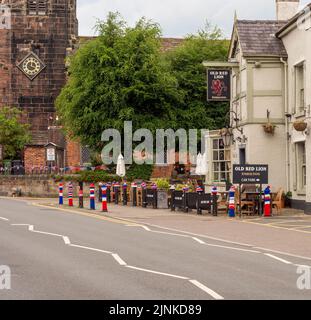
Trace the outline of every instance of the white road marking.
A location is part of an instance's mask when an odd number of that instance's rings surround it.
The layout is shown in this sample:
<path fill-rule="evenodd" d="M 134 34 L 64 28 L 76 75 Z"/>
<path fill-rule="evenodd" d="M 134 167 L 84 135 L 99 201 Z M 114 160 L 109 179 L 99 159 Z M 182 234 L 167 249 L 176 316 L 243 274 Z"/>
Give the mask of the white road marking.
<path fill-rule="evenodd" d="M 29 230 L 35 233 L 47 235 L 58 237 L 63 237 L 62 235 L 51 233 L 42 231 L 34 230 Z"/>
<path fill-rule="evenodd" d="M 67 236 L 63 236 L 64 243 L 67 245 L 70 245 L 71 244 L 70 240 Z"/>
<path fill-rule="evenodd" d="M 107 251 L 98 249 L 89 247 L 83 246 L 72 244 L 69 245 L 69 246 L 83 249 L 92 251 L 99 252 L 112 255 L 114 253 Z"/>
<path fill-rule="evenodd" d="M 205 242 L 195 237 L 191 238 L 201 244 L 207 244 Z"/>
<path fill-rule="evenodd" d="M 214 299 L 219 300 L 224 300 L 224 297 L 223 297 L 211 289 L 207 287 L 198 281 L 196 280 L 189 280 L 190 284 L 191 283 L 208 294 L 214 298 Z"/>
<path fill-rule="evenodd" d="M 311 258 L 309 257 L 308 257 L 297 255 L 292 254 L 280 251 L 270 249 L 259 247 L 254 247 L 252 248 L 266 251 L 279 254 L 287 256 L 292 257 L 298 258 L 306 260 L 311 260 Z"/>
<path fill-rule="evenodd" d="M 160 231 L 155 231 L 153 230 L 150 232 L 155 233 L 164 234 L 169 235 L 182 237 L 186 238 L 190 238 L 189 237 L 188 235 L 184 235 L 180 234 L 172 233 Z"/>
<path fill-rule="evenodd" d="M 121 258 L 118 254 L 112 254 L 113 258 L 122 266 L 126 266 L 127 265 Z"/>
<path fill-rule="evenodd" d="M 9 221 L 9 219 L 2 217 L 0 217 L 0 220 L 7 221 Z"/>
<path fill-rule="evenodd" d="M 179 279 L 185 280 L 189 280 L 189 278 L 181 276 L 165 273 L 160 272 L 147 269 L 135 267 L 133 266 L 128 266 L 128 265 L 125 267 L 132 269 L 145 272 L 150 273 L 166 276 Z"/>
<path fill-rule="evenodd" d="M 253 253 L 259 254 L 262 253 L 262 252 L 254 250 L 249 249 L 245 249 L 232 247 L 219 245 L 206 243 L 204 244 L 207 246 L 221 248 L 226 249 L 238 251 Z"/>
<path fill-rule="evenodd" d="M 273 259 L 277 260 L 286 264 L 292 264 L 292 263 L 288 261 L 278 257 L 271 254 L 266 253 L 263 255 L 265 255 Z"/>

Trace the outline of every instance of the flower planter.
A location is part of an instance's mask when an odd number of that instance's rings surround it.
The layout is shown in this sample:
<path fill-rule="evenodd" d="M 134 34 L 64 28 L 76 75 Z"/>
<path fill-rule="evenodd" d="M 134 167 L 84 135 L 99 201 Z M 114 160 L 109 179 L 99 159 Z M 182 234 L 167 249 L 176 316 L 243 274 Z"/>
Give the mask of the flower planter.
<path fill-rule="evenodd" d="M 157 199 L 158 209 L 168 209 L 168 191 L 163 189 L 158 189 L 157 194 Z"/>
<path fill-rule="evenodd" d="M 307 123 L 303 121 L 295 121 L 293 124 L 294 129 L 297 131 L 302 132 L 306 130 L 307 128 Z"/>
<path fill-rule="evenodd" d="M 268 134 L 274 134 L 275 128 L 276 126 L 270 123 L 267 123 L 263 125 L 264 132 Z"/>

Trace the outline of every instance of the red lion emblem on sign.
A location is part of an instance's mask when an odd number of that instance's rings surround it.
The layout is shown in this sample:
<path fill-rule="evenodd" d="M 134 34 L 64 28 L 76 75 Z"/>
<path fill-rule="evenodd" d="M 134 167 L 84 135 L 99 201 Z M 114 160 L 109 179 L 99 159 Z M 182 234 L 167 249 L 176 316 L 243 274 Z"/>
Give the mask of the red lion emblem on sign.
<path fill-rule="evenodd" d="M 224 81 L 218 80 L 213 80 L 212 83 L 212 90 L 213 94 L 219 97 L 223 95 L 223 91 L 226 91 L 226 87 Z"/>

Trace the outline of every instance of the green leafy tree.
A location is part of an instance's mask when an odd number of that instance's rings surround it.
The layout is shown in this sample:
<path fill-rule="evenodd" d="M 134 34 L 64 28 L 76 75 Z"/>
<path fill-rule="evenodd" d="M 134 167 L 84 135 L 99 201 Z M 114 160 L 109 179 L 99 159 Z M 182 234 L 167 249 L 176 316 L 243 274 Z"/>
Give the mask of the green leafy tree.
<path fill-rule="evenodd" d="M 183 96 L 183 100 L 178 109 L 183 111 L 178 113 L 177 121 L 181 127 L 186 128 L 209 129 L 217 129 L 223 127 L 226 113 L 229 111 L 229 103 L 207 102 L 207 82 L 206 69 L 201 62 L 206 61 L 226 61 L 229 43 L 227 40 L 223 40 L 223 36 L 221 31 L 218 27 L 213 27 L 207 23 L 205 28 L 195 35 L 191 35 L 187 37 L 182 45 L 174 50 L 169 52 L 165 55 L 165 59 L 173 74 L 178 82 L 180 92 Z"/>
<path fill-rule="evenodd" d="M 147 128 L 153 131 L 158 128 L 177 127 L 176 109 L 183 100 L 178 90 L 178 84 L 175 77 L 171 74 L 161 56 L 160 30 L 158 25 L 144 19 L 139 20 L 135 27 L 129 28 L 118 14 L 110 13 L 106 21 L 98 23 L 97 28 L 99 32 L 99 37 L 84 44 L 70 60 L 69 81 L 58 98 L 56 104 L 60 117 L 65 127 L 86 144 L 98 151 L 101 147 L 100 141 L 103 130 L 113 128 L 122 132 L 124 121 L 133 121 L 133 129 Z"/>
<path fill-rule="evenodd" d="M 21 120 L 22 114 L 20 110 L 16 108 L 6 107 L 2 107 L 0 110 L 0 145 L 2 145 L 4 149 L 4 158 L 10 160 L 14 159 L 14 158 L 19 156 L 25 145 L 31 141 L 31 136 L 29 132 L 29 125 L 25 124 L 22 124 Z"/>

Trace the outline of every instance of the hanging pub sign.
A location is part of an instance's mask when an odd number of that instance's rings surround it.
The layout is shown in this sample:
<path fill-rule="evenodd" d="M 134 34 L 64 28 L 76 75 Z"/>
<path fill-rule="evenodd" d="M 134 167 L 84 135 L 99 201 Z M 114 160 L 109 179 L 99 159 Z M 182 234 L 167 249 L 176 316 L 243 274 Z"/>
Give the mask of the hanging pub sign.
<path fill-rule="evenodd" d="M 208 101 L 230 101 L 231 95 L 231 71 L 227 69 L 209 69 L 207 70 L 208 76 L 207 75 L 208 81 Z"/>

